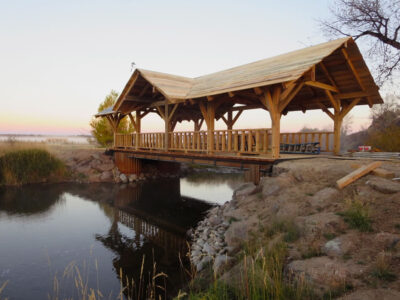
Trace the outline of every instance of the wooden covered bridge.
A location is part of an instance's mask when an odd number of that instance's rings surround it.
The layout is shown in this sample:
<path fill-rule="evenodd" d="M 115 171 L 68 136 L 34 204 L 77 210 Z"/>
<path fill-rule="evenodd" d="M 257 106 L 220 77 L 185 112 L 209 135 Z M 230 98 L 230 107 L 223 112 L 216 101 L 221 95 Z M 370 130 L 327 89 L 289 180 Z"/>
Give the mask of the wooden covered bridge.
<path fill-rule="evenodd" d="M 268 165 L 278 159 L 282 159 L 281 144 L 319 143 L 322 152 L 329 152 L 338 155 L 340 150 L 340 132 L 343 119 L 355 105 L 367 105 L 372 106 L 383 102 L 377 87 L 363 58 L 353 38 L 343 38 L 252 63 L 196 78 L 189 78 L 140 69 L 135 70 L 122 92 L 115 105 L 97 114 L 96 117 L 106 117 L 114 129 L 115 135 L 113 148 L 117 163 L 123 167 L 128 164 L 133 172 L 140 159 L 147 159 L 167 161 L 189 161 L 197 163 L 211 163 L 215 165 L 238 166 L 243 167 Z M 281 117 L 293 111 L 301 111 L 305 113 L 308 110 L 320 110 L 332 119 L 334 126 L 333 132 L 281 133 L 280 126 Z M 243 112 L 250 109 L 263 109 L 268 111 L 271 121 L 271 128 L 249 129 L 234 129 L 234 125 Z M 142 132 L 141 121 L 149 113 L 158 114 L 165 122 L 164 130 L 152 133 Z M 120 120 L 127 116 L 131 119 L 135 133 L 121 135 L 116 132 Z M 175 124 L 183 121 L 189 121 L 194 123 L 193 131 L 174 132 Z M 214 130 L 215 120 L 223 119 L 227 130 Z"/>

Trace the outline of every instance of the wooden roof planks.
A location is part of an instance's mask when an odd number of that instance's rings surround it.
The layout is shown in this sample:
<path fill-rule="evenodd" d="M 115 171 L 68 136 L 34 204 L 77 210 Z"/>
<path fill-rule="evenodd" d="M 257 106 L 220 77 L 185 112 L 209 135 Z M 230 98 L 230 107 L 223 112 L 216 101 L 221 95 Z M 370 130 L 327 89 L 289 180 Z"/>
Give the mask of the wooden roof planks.
<path fill-rule="evenodd" d="M 120 110 L 124 101 L 126 102 L 122 109 L 128 111 L 142 109 L 144 104 L 148 107 L 161 100 L 166 100 L 170 103 L 192 102 L 196 99 L 212 101 L 217 97 L 226 97 L 225 102 L 238 103 L 245 98 L 251 102 L 258 103 L 259 95 L 272 86 L 285 86 L 302 82 L 303 84 L 287 107 L 285 111 L 304 111 L 310 109 L 321 109 L 321 102 L 326 109 L 333 107 L 330 100 L 324 93 L 324 89 L 329 89 L 334 93 L 333 97 L 339 101 L 341 99 L 344 105 L 349 105 L 352 98 L 361 98 L 357 105 L 383 103 L 377 87 L 354 40 L 350 36 L 294 51 L 273 57 L 221 71 L 194 78 L 179 76 L 137 68 L 129 80 L 113 109 Z M 133 101 L 142 97 L 149 101 Z M 260 93 L 251 92 L 257 88 Z M 349 61 L 352 68 L 347 66 Z"/>
<path fill-rule="evenodd" d="M 375 169 L 381 166 L 383 162 L 374 162 L 367 165 L 361 167 L 342 178 L 337 181 L 337 186 L 340 190 L 341 189 L 345 187 Z"/>

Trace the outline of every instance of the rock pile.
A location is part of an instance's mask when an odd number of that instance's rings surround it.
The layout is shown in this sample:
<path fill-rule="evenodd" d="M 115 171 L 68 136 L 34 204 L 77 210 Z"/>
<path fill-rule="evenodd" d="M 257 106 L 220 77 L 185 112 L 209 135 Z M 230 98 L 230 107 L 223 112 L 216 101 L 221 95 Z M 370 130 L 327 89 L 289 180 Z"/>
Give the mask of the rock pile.
<path fill-rule="evenodd" d="M 191 235 L 192 239 L 191 251 L 190 253 L 192 262 L 196 267 L 197 271 L 201 271 L 207 266 L 212 263 L 214 272 L 220 273 L 224 266 L 231 263 L 233 259 L 229 256 L 231 251 L 226 242 L 225 241 L 225 234 L 230 225 L 228 220 L 224 215 L 224 211 L 228 211 L 230 209 L 230 205 L 228 202 L 221 206 L 212 208 L 208 213 L 206 218 L 198 223 L 198 225 L 195 230 Z"/>

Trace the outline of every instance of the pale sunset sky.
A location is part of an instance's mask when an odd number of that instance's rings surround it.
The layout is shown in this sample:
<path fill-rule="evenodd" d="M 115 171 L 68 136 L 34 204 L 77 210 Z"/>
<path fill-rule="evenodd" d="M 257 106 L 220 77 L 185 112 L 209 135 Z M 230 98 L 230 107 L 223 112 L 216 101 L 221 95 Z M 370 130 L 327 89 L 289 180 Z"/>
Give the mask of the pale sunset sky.
<path fill-rule="evenodd" d="M 90 132 L 89 122 L 99 104 L 112 89 L 120 93 L 132 72 L 131 63 L 136 62 L 136 67 L 185 76 L 195 77 L 291 51 L 329 40 L 321 33 L 317 20 L 329 16 L 328 0 L 290 0 L 282 1 L 268 0 L 226 1 L 212 0 L 193 1 L 79 0 L 60 1 L 28 0 L 10 1 L 0 0 L 0 134 L 86 134 Z M 332 122 L 322 111 L 312 111 L 305 114 L 291 112 L 282 118 L 281 131 L 298 131 L 304 126 L 324 128 L 332 128 Z M 234 128 L 268 128 L 271 124 L 267 111 L 260 110 L 244 112 Z M 352 113 L 354 123 L 353 131 L 369 124 L 370 109 L 363 105 L 354 109 Z M 162 131 L 164 127 L 161 119 L 156 114 L 150 114 L 142 122 L 142 131 Z M 176 130 L 193 129 L 193 124 L 177 124 Z M 224 124 L 218 121 L 215 128 L 225 128 Z"/>

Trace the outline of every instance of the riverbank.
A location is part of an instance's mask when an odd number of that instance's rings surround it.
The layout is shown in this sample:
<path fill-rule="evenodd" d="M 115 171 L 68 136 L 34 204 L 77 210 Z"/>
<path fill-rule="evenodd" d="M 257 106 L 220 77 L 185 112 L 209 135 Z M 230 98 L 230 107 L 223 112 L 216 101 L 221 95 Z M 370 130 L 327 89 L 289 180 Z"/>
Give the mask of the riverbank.
<path fill-rule="evenodd" d="M 214 299 L 258 299 L 262 298 L 285 299 L 318 299 L 322 298 L 363 299 L 374 299 L 376 295 L 388 299 L 400 299 L 400 201 L 400 182 L 371 175 L 365 176 L 341 190 L 336 188 L 336 181 L 354 170 L 351 165 L 354 161 L 335 159 L 313 159 L 283 162 L 274 167 L 273 177 L 263 177 L 259 186 L 247 183 L 236 190 L 231 201 L 209 211 L 207 218 L 201 221 L 192 233 L 191 251 L 190 255 L 193 266 L 194 279 L 189 287 L 190 298 L 203 297 Z M 384 162 L 381 168 L 392 172 L 400 178 L 400 162 Z M 357 160 L 356 164 L 365 164 L 369 161 Z"/>

